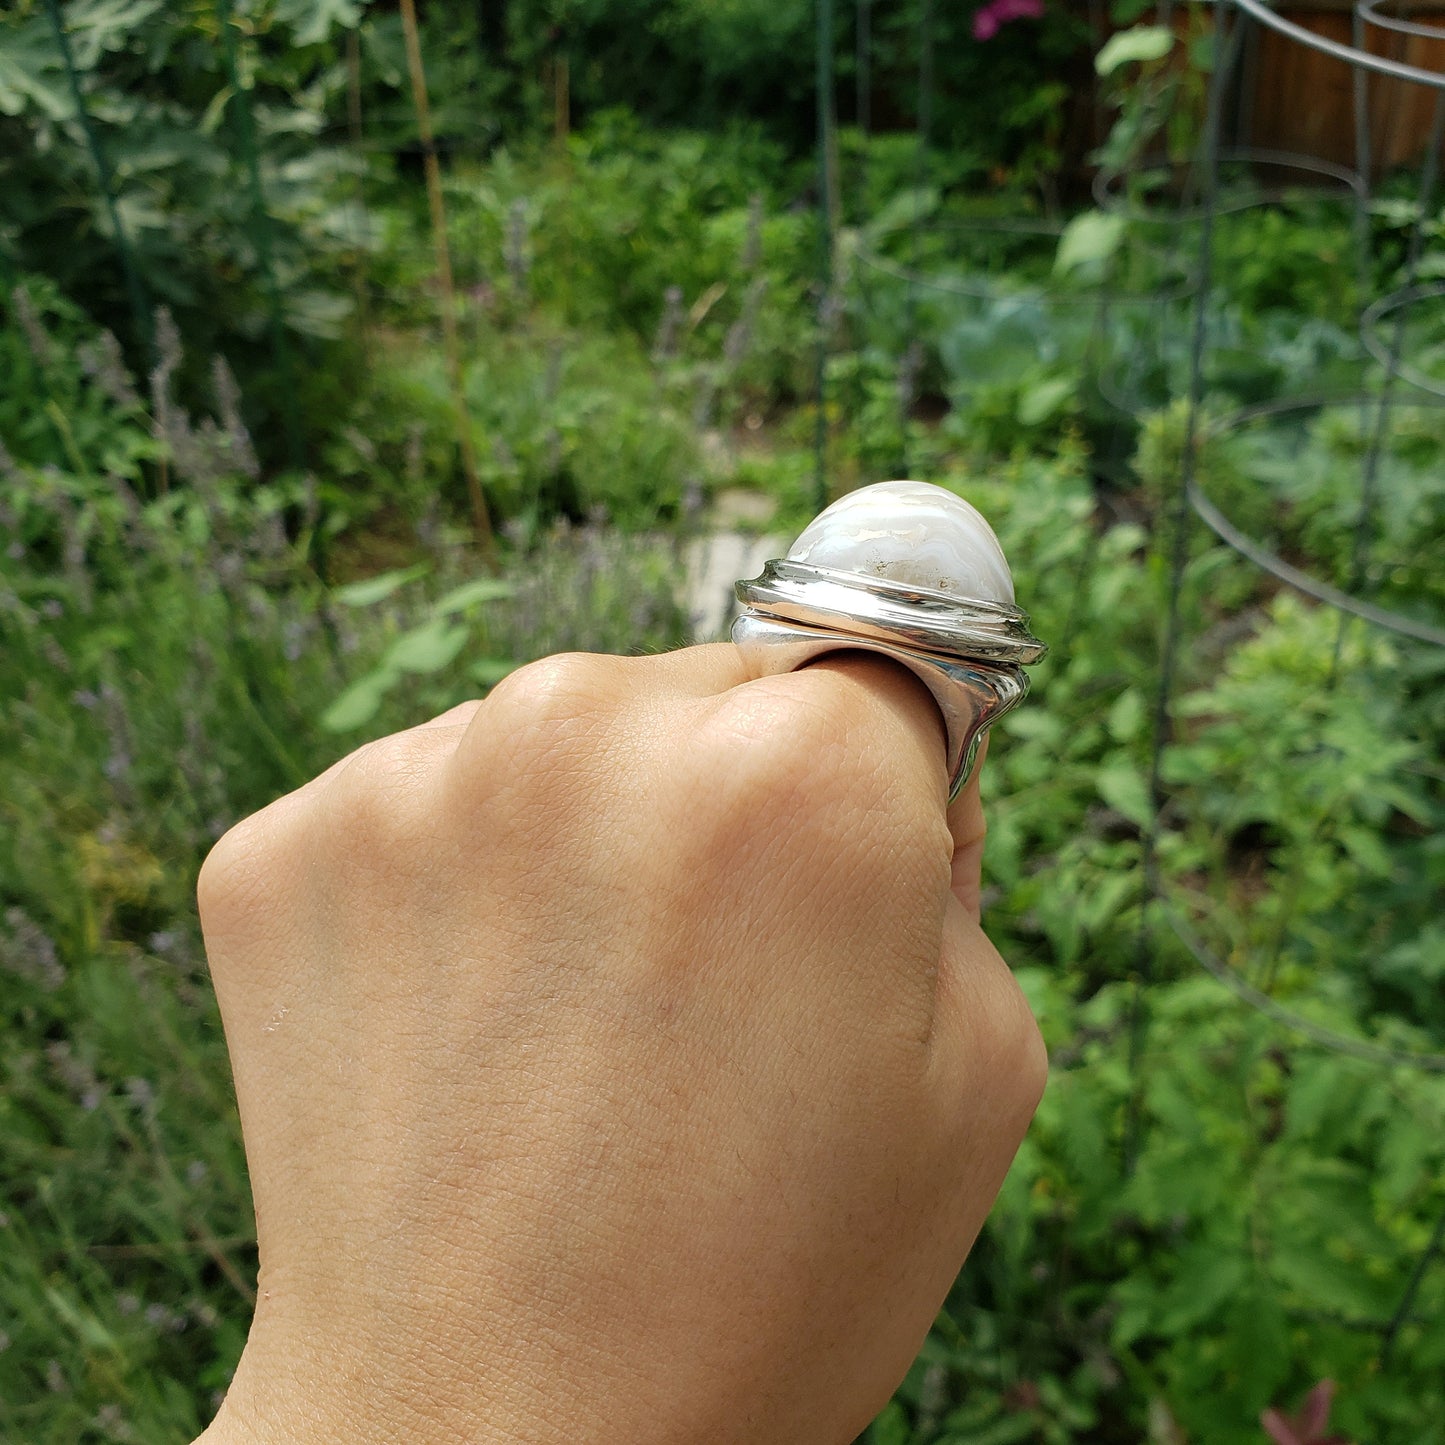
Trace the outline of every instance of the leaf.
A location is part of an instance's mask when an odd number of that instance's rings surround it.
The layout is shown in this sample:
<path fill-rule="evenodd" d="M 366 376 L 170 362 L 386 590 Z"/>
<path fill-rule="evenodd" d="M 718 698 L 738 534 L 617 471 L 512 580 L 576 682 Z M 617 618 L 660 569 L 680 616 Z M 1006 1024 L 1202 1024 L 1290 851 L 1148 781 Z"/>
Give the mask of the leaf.
<path fill-rule="evenodd" d="M 1054 1105 L 1058 1120 L 1058 1146 L 1073 1175 L 1096 1194 L 1113 1174 L 1112 1156 L 1097 1099 L 1088 1093 L 1086 1082 L 1074 1074 L 1066 1074 L 1053 1083 Z"/>
<path fill-rule="evenodd" d="M 324 731 L 335 733 L 349 732 L 363 725 L 376 715 L 387 692 L 397 679 L 397 672 L 383 666 L 354 681 L 331 705 L 318 720 Z"/>
<path fill-rule="evenodd" d="M 405 584 L 426 574 L 430 569 L 430 564 L 420 563 L 408 568 L 395 570 L 334 589 L 332 593 L 333 600 L 349 606 L 369 606 L 389 596 Z"/>
<path fill-rule="evenodd" d="M 165 0 L 73 0 L 67 8 L 66 24 L 73 46 L 76 63 L 83 71 L 95 68 L 105 51 L 117 52 L 126 49 L 144 22 L 165 8 Z"/>
<path fill-rule="evenodd" d="M 475 681 L 486 687 L 494 686 L 519 666 L 517 662 L 504 659 L 481 659 L 468 666 L 468 675 Z"/>
<path fill-rule="evenodd" d="M 1340 831 L 1340 841 L 1353 862 L 1366 874 L 1376 877 L 1389 877 L 1395 870 L 1395 861 L 1376 833 L 1361 827 L 1346 827 Z"/>
<path fill-rule="evenodd" d="M 1269 1260 L 1270 1272 L 1281 1285 L 1294 1292 L 1310 1307 L 1327 1309 L 1359 1322 L 1387 1318 L 1394 1302 L 1389 1293 L 1377 1282 L 1366 1277 L 1360 1267 L 1343 1264 L 1324 1252 L 1322 1243 L 1291 1240 L 1277 1244 Z"/>
<path fill-rule="evenodd" d="M 1249 1409 L 1256 1410 L 1267 1403 L 1275 1391 L 1289 1376 L 1291 1348 L 1289 1322 L 1275 1291 L 1262 1284 L 1250 1282 L 1231 1303 L 1226 1319 L 1225 1338 L 1228 1342 L 1240 1388 Z"/>
<path fill-rule="evenodd" d="M 926 186 L 899 191 L 863 228 L 863 234 L 867 240 L 875 244 L 888 235 L 922 221 L 936 210 L 940 201 L 940 193 L 936 187 Z"/>
<path fill-rule="evenodd" d="M 1126 64 L 1156 61 L 1167 55 L 1174 46 L 1174 33 L 1166 26 L 1136 26 L 1112 36 L 1097 54 L 1095 61 L 1096 73 L 1102 77 L 1109 76 Z"/>
<path fill-rule="evenodd" d="M 468 638 L 470 629 L 464 625 L 447 623 L 444 617 L 436 617 L 399 638 L 388 651 L 385 658 L 385 666 L 410 673 L 429 674 L 440 671 L 453 662 Z"/>
<path fill-rule="evenodd" d="M 56 1315 L 69 1327 L 83 1344 L 93 1350 L 98 1349 L 120 1354 L 117 1340 L 98 1318 L 80 1307 L 58 1289 L 46 1284 L 44 1293 Z"/>
<path fill-rule="evenodd" d="M 1292 1141 L 1311 1139 L 1338 1113 L 1347 1096 L 1348 1085 L 1342 1078 L 1339 1070 L 1327 1061 L 1306 1060 L 1297 1066 L 1286 1104 L 1285 1139 Z"/>
<path fill-rule="evenodd" d="M 513 596 L 515 589 L 510 583 L 498 579 L 487 577 L 463 584 L 447 594 L 434 605 L 433 612 L 435 616 L 443 616 L 467 609 L 480 603 Z"/>
<path fill-rule="evenodd" d="M 1410 1111 L 1397 1111 L 1386 1123 L 1380 1143 L 1376 1185 L 1380 1198 L 1394 1209 L 1401 1209 L 1412 1194 L 1422 1189 L 1431 1177 L 1430 1162 L 1437 1149 L 1439 1125 L 1436 1121 L 1422 1120 Z"/>
<path fill-rule="evenodd" d="M 1116 1350 L 1125 1351 L 1148 1331 L 1151 1317 L 1152 1295 L 1150 1288 L 1143 1279 L 1128 1282 L 1116 1292 L 1114 1299 L 1116 1312 L 1110 1332 L 1110 1341 Z"/>
<path fill-rule="evenodd" d="M 233 89 L 228 85 L 220 88 L 211 99 L 197 124 L 197 130 L 204 135 L 214 135 L 219 128 L 227 106 L 233 95 Z"/>
<path fill-rule="evenodd" d="M 1144 716 L 1144 704 L 1139 692 L 1132 687 L 1123 691 L 1111 706 L 1106 716 L 1106 725 L 1111 736 L 1118 742 L 1130 742 L 1139 736 Z"/>
<path fill-rule="evenodd" d="M 1117 758 L 1100 769 L 1096 779 L 1097 793 L 1108 805 L 1141 828 L 1149 827 L 1154 815 L 1145 780 L 1137 767 L 1126 759 Z"/>
<path fill-rule="evenodd" d="M 890 1401 L 871 1426 L 867 1436 L 868 1445 L 909 1445 L 911 1431 L 904 1408 L 896 1401 Z"/>
<path fill-rule="evenodd" d="M 284 299 L 284 319 L 290 327 L 299 333 L 325 340 L 332 340 L 340 337 L 342 324 L 350 314 L 354 304 L 351 298 L 342 294 L 314 287 L 289 289 Z"/>
<path fill-rule="evenodd" d="M 1073 218 L 1061 234 L 1053 268 L 1057 275 L 1065 275 L 1085 267 L 1099 267 L 1116 252 L 1124 236 L 1126 224 L 1122 216 L 1106 214 L 1098 211 L 1087 211 Z"/>
<path fill-rule="evenodd" d="M 1074 394 L 1076 383 L 1071 377 L 1055 377 L 1044 380 L 1026 388 L 1020 397 L 1016 410 L 1017 418 L 1022 425 L 1029 427 L 1041 425 L 1057 414 Z"/>
<path fill-rule="evenodd" d="M 992 304 L 985 315 L 965 318 L 944 332 L 939 341 L 939 353 L 951 380 L 971 385 L 1021 383 L 1037 373 L 1041 359 L 1051 345 L 1049 324 L 1037 302 L 1031 298 L 1015 298 Z"/>
<path fill-rule="evenodd" d="M 1096 929 L 1114 919 L 1136 888 L 1136 879 L 1132 871 L 1121 868 L 1117 871 L 1106 874 L 1088 891 L 1079 897 L 1077 905 L 1078 916 L 1083 927 L 1089 930 Z"/>
<path fill-rule="evenodd" d="M 1246 1262 L 1240 1254 L 1227 1251 L 1218 1238 L 1209 1237 L 1190 1247 L 1180 1258 L 1178 1270 L 1159 1298 L 1151 1331 L 1168 1339 L 1187 1333 L 1214 1315 L 1237 1294 L 1246 1277 Z"/>
<path fill-rule="evenodd" d="M 1010 734 L 1020 739 L 1037 740 L 1049 747 L 1054 747 L 1062 743 L 1065 732 L 1064 722 L 1057 714 L 1040 709 L 1030 710 L 1021 709 L 1009 716 L 1008 727 Z"/>
<path fill-rule="evenodd" d="M 281 0 L 275 14 L 280 22 L 293 27 L 293 40 L 296 45 L 303 46 L 321 43 L 329 39 L 333 28 L 353 29 L 361 22 L 363 6 L 355 0 Z"/>
<path fill-rule="evenodd" d="M 1014 1445 L 1039 1438 L 1039 1414 L 1031 1410 L 1016 1410 L 1003 1415 L 986 1426 L 971 1426 L 966 1436 L 952 1435 L 946 1438 L 948 1445 L 962 1445 L 966 1439 L 968 1445 Z"/>
<path fill-rule="evenodd" d="M 37 23 L 12 33 L 0 32 L 0 114 L 19 117 L 32 103 L 52 121 L 64 121 L 73 114 L 73 104 L 60 79 L 61 60 L 58 50 Z M 41 77 L 48 72 L 58 76 L 54 86 Z"/>

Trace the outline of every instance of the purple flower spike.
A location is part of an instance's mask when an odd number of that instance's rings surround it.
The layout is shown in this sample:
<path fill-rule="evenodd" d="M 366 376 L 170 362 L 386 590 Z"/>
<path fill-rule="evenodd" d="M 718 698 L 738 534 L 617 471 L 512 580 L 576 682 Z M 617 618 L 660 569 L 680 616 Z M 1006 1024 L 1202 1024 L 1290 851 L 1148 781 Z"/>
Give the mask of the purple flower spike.
<path fill-rule="evenodd" d="M 972 33 L 976 41 L 985 42 L 993 38 L 1004 24 L 1021 19 L 1042 19 L 1044 12 L 1043 0 L 992 0 L 975 13 L 973 18 Z"/>

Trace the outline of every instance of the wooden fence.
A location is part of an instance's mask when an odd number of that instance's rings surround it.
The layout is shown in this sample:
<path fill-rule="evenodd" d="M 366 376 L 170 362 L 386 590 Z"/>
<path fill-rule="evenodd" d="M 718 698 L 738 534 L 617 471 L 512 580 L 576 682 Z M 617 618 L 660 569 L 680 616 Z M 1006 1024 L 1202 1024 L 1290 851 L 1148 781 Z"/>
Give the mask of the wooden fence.
<path fill-rule="evenodd" d="M 1241 143 L 1300 153 L 1350 167 L 1355 161 L 1354 106 L 1354 70 L 1346 62 L 1318 52 L 1262 26 L 1255 26 L 1246 44 L 1239 107 Z M 1418 161 L 1427 142 L 1436 93 L 1422 85 L 1372 75 L 1366 80 L 1373 173 Z M 1441 39 L 1397 35 L 1366 22 L 1363 28 L 1364 49 L 1421 68 L 1445 72 L 1445 0 L 1416 0 L 1391 7 L 1386 13 L 1441 28 Z M 1280 16 L 1312 32 L 1344 44 L 1354 44 L 1353 0 L 1313 0 L 1309 3 L 1277 6 Z"/>

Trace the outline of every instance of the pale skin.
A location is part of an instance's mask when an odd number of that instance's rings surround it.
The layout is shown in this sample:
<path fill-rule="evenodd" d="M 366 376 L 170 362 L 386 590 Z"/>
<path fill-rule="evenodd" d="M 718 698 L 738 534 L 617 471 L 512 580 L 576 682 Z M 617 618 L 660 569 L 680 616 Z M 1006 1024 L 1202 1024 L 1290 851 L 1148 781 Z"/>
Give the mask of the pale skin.
<path fill-rule="evenodd" d="M 983 824 L 975 782 L 947 808 L 942 725 L 928 693 L 898 665 L 854 653 L 784 676 L 756 678 L 738 649 L 723 643 L 643 659 L 566 655 L 520 669 L 487 698 L 364 748 L 230 831 L 207 859 L 199 884 L 201 916 L 232 1061 L 256 1205 L 260 1256 L 257 1310 L 238 1372 L 204 1445 L 330 1445 L 335 1442 L 847 1443 L 866 1427 L 908 1368 L 990 1208 L 1043 1089 L 1047 1061 L 1019 988 L 978 925 Z"/>

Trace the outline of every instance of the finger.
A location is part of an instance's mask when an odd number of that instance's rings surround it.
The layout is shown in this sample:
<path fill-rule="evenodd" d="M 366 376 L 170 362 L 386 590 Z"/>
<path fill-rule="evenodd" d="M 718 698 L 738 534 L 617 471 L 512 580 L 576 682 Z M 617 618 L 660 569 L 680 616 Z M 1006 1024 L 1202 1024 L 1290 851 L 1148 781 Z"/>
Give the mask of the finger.
<path fill-rule="evenodd" d="M 825 655 L 804 670 L 824 669 L 840 673 L 870 692 L 875 701 L 903 721 L 919 750 L 918 761 L 925 771 L 936 775 L 943 798 L 947 796 L 947 734 L 942 715 L 931 692 L 910 669 L 879 654 L 859 651 Z M 989 742 L 986 735 L 981 741 L 973 772 L 965 788 L 947 807 L 947 820 L 954 847 L 953 882 L 955 893 L 977 920 L 979 914 L 980 870 L 986 827 L 979 790 L 979 780 Z"/>
<path fill-rule="evenodd" d="M 650 677 L 658 688 L 678 696 L 697 697 L 715 696 L 750 680 L 758 675 L 741 649 L 729 641 L 685 647 L 665 653 L 630 660 L 650 667 Z"/>
<path fill-rule="evenodd" d="M 636 657 L 575 652 L 548 656 L 529 663 L 508 674 L 472 712 L 456 744 L 456 766 L 465 777 L 493 768 L 517 751 L 589 739 L 598 757 L 620 745 L 628 751 L 640 737 L 668 733 L 676 725 L 676 702 L 716 695 L 747 679 L 748 674 L 739 650 L 730 644 L 716 644 Z"/>
<path fill-rule="evenodd" d="M 963 904 L 952 897 L 946 905 L 941 956 L 934 996 L 932 1050 L 943 1106 L 963 1114 L 977 1113 L 976 1102 L 981 1088 L 993 1100 L 988 1113 L 996 1125 L 999 1148 L 1010 1158 L 1037 1104 L 1047 1076 L 1047 1055 L 1030 1006 L 1007 965 Z"/>
<path fill-rule="evenodd" d="M 954 842 L 951 885 L 953 894 L 976 923 L 981 918 L 981 868 L 987 827 L 980 794 L 980 779 L 989 741 L 986 734 L 980 745 L 973 772 L 966 786 L 949 806 L 948 823 Z"/>
<path fill-rule="evenodd" d="M 901 718 L 920 749 L 923 768 L 937 772 L 945 798 L 948 784 L 946 728 L 934 697 L 914 673 L 900 664 L 878 654 L 861 652 L 830 654 L 809 665 L 811 669 L 825 669 L 840 673 L 869 691 L 877 703 Z M 954 896 L 976 924 L 981 918 L 981 867 L 987 828 L 980 797 L 980 778 L 989 743 L 986 734 L 980 745 L 973 772 L 966 786 L 947 808 L 947 822 L 952 839 L 951 888 Z"/>
<path fill-rule="evenodd" d="M 912 671 L 887 657 L 867 651 L 830 653 L 804 666 L 795 676 L 828 672 L 842 678 L 867 696 L 867 705 L 881 710 L 895 726 L 893 732 L 905 745 L 892 755 L 893 766 L 925 779 L 944 809 L 947 805 L 947 737 L 942 715 L 930 692 Z"/>

